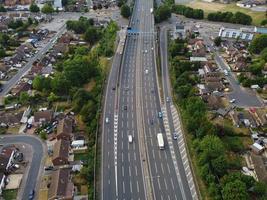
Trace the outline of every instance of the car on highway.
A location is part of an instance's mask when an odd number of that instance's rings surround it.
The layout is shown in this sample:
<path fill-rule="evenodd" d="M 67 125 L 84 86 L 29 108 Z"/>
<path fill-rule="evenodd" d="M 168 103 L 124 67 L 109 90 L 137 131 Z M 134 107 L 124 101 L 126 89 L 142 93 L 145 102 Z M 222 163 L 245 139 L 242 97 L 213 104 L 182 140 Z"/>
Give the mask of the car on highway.
<path fill-rule="evenodd" d="M 148 74 L 148 69 L 146 69 L 145 72 L 145 74 Z"/>
<path fill-rule="evenodd" d="M 175 131 L 173 134 L 173 139 L 176 140 L 177 140 L 178 136 L 178 135 Z"/>
<path fill-rule="evenodd" d="M 115 85 L 113 88 L 112 86 L 112 90 L 116 90 L 116 89 Z"/>
<path fill-rule="evenodd" d="M 147 53 L 149 51 L 145 50 L 144 49 L 144 53 Z"/>
<path fill-rule="evenodd" d="M 128 139 L 129 143 L 132 143 L 133 141 L 133 136 L 132 135 L 128 135 Z"/>
<path fill-rule="evenodd" d="M 237 102 L 236 101 L 236 99 L 232 99 L 228 102 L 233 103 Z"/>
<path fill-rule="evenodd" d="M 31 200 L 35 199 L 34 198 L 35 191 L 32 189 L 30 192 L 28 197 L 30 197 L 27 199 Z"/>
<path fill-rule="evenodd" d="M 127 105 L 124 105 L 123 109 L 126 110 L 127 110 Z"/>
<path fill-rule="evenodd" d="M 106 124 L 107 123 L 109 123 L 109 118 L 107 116 L 105 119 Z"/>
<path fill-rule="evenodd" d="M 170 98 L 168 97 L 166 97 L 166 102 L 170 102 Z"/>
<path fill-rule="evenodd" d="M 158 117 L 161 118 L 162 118 L 163 114 L 162 116 L 162 112 L 158 112 Z"/>

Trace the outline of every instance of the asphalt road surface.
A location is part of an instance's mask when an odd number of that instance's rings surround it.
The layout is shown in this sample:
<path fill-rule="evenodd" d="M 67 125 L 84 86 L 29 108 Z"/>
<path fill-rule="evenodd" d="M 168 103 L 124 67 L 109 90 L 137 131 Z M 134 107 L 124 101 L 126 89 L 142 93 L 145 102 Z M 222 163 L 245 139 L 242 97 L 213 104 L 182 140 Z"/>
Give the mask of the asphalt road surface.
<path fill-rule="evenodd" d="M 169 134 L 167 136 L 164 128 L 163 119 L 159 118 L 158 114 L 162 109 L 158 90 L 159 86 L 157 77 L 155 53 L 155 44 L 156 36 L 154 28 L 154 17 L 150 10 L 153 6 L 153 0 L 136 0 L 133 15 L 130 24 L 135 34 L 128 34 L 123 55 L 115 54 L 107 86 L 105 103 L 104 107 L 102 149 L 102 199 L 169 199 L 193 199 L 185 174 L 179 171 L 183 169 L 183 164 L 177 160 L 175 151 L 180 151 L 169 140 Z M 163 133 L 165 144 L 165 150 L 160 150 L 158 146 L 157 133 Z M 130 144 L 128 139 L 129 135 L 133 136 L 133 142 Z M 121 66 L 119 60 L 122 59 Z M 108 117 L 108 123 L 105 122 Z"/>
<path fill-rule="evenodd" d="M 22 196 L 16 198 L 19 198 L 17 199 L 27 200 L 30 192 L 30 190 L 35 189 L 38 182 L 40 168 L 43 157 L 44 151 L 42 142 L 38 139 L 32 136 L 20 135 L 8 135 L 10 136 L 5 136 L 0 139 L 0 143 L 5 145 L 12 144 L 25 144 L 30 145 L 33 153 L 32 159 L 33 160 L 29 161 L 30 167 L 27 177 L 23 177 L 23 178 L 27 178 L 24 189 L 23 187 L 23 189 Z"/>

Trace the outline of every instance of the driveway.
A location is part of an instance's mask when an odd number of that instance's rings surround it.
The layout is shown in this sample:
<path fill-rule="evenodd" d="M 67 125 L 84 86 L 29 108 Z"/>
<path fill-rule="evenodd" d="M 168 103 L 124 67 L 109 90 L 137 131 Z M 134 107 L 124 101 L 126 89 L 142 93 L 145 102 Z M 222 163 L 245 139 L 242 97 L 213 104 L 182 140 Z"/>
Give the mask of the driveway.
<path fill-rule="evenodd" d="M 30 146 L 30 148 L 32 152 L 32 159 L 28 161 L 29 166 L 25 173 L 25 175 L 23 178 L 20 191 L 19 191 L 17 199 L 27 200 L 31 189 L 39 188 L 37 186 L 41 171 L 42 167 L 42 161 L 45 151 L 45 147 L 41 140 L 38 138 L 33 136 L 21 135 L 6 135 L 2 137 L 1 136 L 0 142 L 2 145 L 17 144 L 25 144 L 25 146 Z M 24 179 L 27 178 L 26 180 Z"/>

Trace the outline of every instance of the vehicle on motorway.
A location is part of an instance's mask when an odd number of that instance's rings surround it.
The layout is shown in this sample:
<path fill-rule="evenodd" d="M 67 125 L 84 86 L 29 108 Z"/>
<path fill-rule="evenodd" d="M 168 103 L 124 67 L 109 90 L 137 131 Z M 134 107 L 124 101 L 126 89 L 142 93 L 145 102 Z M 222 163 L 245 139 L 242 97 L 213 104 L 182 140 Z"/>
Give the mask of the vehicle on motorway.
<path fill-rule="evenodd" d="M 150 8 L 150 13 L 153 13 L 153 8 Z"/>
<path fill-rule="evenodd" d="M 224 70 L 224 75 L 226 76 L 230 75 L 229 74 L 227 70 Z"/>
<path fill-rule="evenodd" d="M 148 69 L 146 69 L 145 72 L 145 74 L 148 74 Z"/>
<path fill-rule="evenodd" d="M 177 140 L 178 136 L 178 135 L 175 131 L 173 134 L 173 139 L 176 140 Z"/>
<path fill-rule="evenodd" d="M 233 103 L 237 102 L 236 101 L 236 99 L 232 99 L 228 102 Z"/>
<path fill-rule="evenodd" d="M 128 135 L 128 139 L 129 143 L 132 143 L 133 141 L 133 136 L 132 135 Z"/>
<path fill-rule="evenodd" d="M 29 194 L 29 200 L 33 200 L 34 198 L 35 191 L 32 189 Z"/>
<path fill-rule="evenodd" d="M 162 118 L 162 112 L 158 112 L 158 117 L 161 118 Z"/>
<path fill-rule="evenodd" d="M 115 85 L 113 88 L 112 86 L 112 90 L 115 90 L 116 89 Z"/>
<path fill-rule="evenodd" d="M 161 150 L 165 149 L 164 148 L 164 144 L 163 135 L 162 133 L 158 133 L 157 135 L 158 145 Z"/>
<path fill-rule="evenodd" d="M 127 105 L 124 105 L 123 109 L 126 110 L 127 110 Z"/>
<path fill-rule="evenodd" d="M 107 116 L 105 119 L 106 124 L 107 123 L 109 123 L 109 118 Z"/>
<path fill-rule="evenodd" d="M 147 53 L 149 51 L 145 50 L 144 49 L 144 53 Z"/>
<path fill-rule="evenodd" d="M 166 101 L 169 102 L 170 102 L 170 98 L 168 97 L 166 97 Z"/>

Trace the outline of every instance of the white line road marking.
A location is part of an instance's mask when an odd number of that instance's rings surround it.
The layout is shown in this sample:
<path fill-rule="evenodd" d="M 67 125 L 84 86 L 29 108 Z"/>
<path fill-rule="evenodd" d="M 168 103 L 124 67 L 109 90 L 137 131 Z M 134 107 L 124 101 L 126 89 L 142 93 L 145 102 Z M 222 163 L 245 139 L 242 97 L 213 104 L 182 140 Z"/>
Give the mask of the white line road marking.
<path fill-rule="evenodd" d="M 137 166 L 135 166 L 135 170 L 136 176 L 138 175 L 137 170 Z"/>
<path fill-rule="evenodd" d="M 124 178 L 124 166 L 122 166 L 122 175 Z"/>
<path fill-rule="evenodd" d="M 137 191 L 139 194 L 139 184 L 138 179 L 136 183 L 137 183 Z"/>
<path fill-rule="evenodd" d="M 164 177 L 164 182 L 166 190 L 168 190 L 168 188 L 167 183 L 165 178 Z"/>
<path fill-rule="evenodd" d="M 123 193 L 125 193 L 125 185 L 123 180 Z"/>
<path fill-rule="evenodd" d="M 174 184 L 172 178 L 171 179 L 171 184 L 174 191 Z"/>

